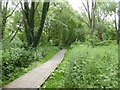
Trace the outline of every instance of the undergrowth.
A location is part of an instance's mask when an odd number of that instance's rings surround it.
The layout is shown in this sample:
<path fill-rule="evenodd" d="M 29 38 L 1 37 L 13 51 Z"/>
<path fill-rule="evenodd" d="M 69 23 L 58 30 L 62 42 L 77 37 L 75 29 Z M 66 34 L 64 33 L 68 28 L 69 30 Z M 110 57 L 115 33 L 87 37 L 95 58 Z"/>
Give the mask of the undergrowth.
<path fill-rule="evenodd" d="M 53 46 L 41 46 L 36 49 L 30 49 L 26 50 L 25 48 L 21 48 L 17 47 L 13 48 L 12 47 L 8 49 L 6 49 L 3 51 L 2 60 L 2 79 L 3 83 L 2 81 L 3 86 L 14 80 L 20 76 L 36 67 L 45 62 L 51 58 L 52 58 L 52 56 L 56 54 L 59 50 L 57 47 Z"/>
<path fill-rule="evenodd" d="M 43 88 L 117 88 L 118 86 L 118 79 L 117 75 L 118 69 L 118 50 L 117 45 L 113 44 L 109 44 L 108 46 L 103 46 L 105 45 L 92 47 L 82 44 L 73 44 L 72 46 L 71 44 L 71 49 L 68 50 L 65 57 L 63 61 L 55 72 L 52 73 L 50 77 L 45 83 L 43 86 Z"/>

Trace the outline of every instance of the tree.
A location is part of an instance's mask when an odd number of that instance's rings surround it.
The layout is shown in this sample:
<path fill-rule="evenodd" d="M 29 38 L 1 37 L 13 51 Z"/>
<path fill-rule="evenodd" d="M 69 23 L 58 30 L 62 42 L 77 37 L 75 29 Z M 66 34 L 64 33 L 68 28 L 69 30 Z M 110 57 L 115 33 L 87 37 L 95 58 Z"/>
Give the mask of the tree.
<path fill-rule="evenodd" d="M 106 16 L 111 16 L 112 17 L 113 16 L 114 27 L 115 29 L 117 39 L 116 40 L 118 44 L 118 34 L 117 21 L 117 11 L 116 13 L 117 6 L 117 2 L 116 2 L 112 0 L 109 2 L 104 2 L 104 6 L 102 8 L 101 6 L 101 10 L 105 13 L 103 14 L 106 14 Z M 112 24 L 111 23 L 111 25 L 112 25 Z"/>
<path fill-rule="evenodd" d="M 114 26 L 115 30 L 117 39 L 116 40 L 119 45 L 119 31 L 117 25 L 117 10 L 116 12 L 117 6 L 117 2 L 113 1 L 110 2 L 106 2 L 107 4 L 106 8 L 103 10 L 106 11 L 111 17 L 113 14 L 114 18 L 113 17 Z"/>
<path fill-rule="evenodd" d="M 46 17 L 48 11 L 49 5 L 50 2 L 46 2 L 46 0 L 43 2 L 42 15 L 40 19 L 39 18 L 40 22 L 39 27 L 37 31 L 37 33 L 35 33 L 35 27 L 34 29 L 35 21 L 34 20 L 35 16 L 35 12 L 37 8 L 38 4 L 37 4 L 35 8 L 35 2 L 32 0 L 31 3 L 30 9 L 29 6 L 29 1 L 24 1 L 24 9 L 21 2 L 21 5 L 23 13 L 23 17 L 25 30 L 26 35 L 27 43 L 28 46 L 37 47 L 38 44 L 43 30 L 44 24 Z"/>
<path fill-rule="evenodd" d="M 117 39 L 118 46 L 120 43 L 120 1 L 119 1 L 118 14 L 118 20 L 119 18 L 118 26 Z"/>
<path fill-rule="evenodd" d="M 120 54 L 119 56 L 120 52 L 120 0 L 118 3 L 118 20 L 119 18 L 118 23 L 118 37 L 117 35 L 118 41 L 118 61 L 120 60 Z M 120 62 L 118 62 L 118 67 L 118 71 L 120 68 Z M 118 78 L 120 78 L 120 70 L 118 73 Z M 119 89 L 120 87 L 120 80 L 118 79 Z"/>
<path fill-rule="evenodd" d="M 1 35 L 2 33 L 2 39 L 4 35 L 4 31 L 6 26 L 7 19 L 11 16 L 12 16 L 12 15 L 16 9 L 19 4 L 19 3 L 16 4 L 14 9 L 9 12 L 8 11 L 8 5 L 9 1 L 8 0 L 3 2 L 4 4 L 3 3 L 2 14 L 2 30 Z M 2 5 L 2 2 L 1 3 Z"/>
<path fill-rule="evenodd" d="M 32 1 L 31 3 L 31 7 L 29 9 L 29 2 L 28 1 L 24 1 L 24 9 L 21 2 L 21 4 L 23 15 L 24 26 L 25 30 L 26 38 L 28 45 L 28 46 L 32 45 L 32 43 L 34 39 L 34 22 L 35 8 L 35 2 Z"/>
<path fill-rule="evenodd" d="M 87 0 L 86 4 L 87 2 L 86 6 L 85 3 L 82 2 L 85 9 L 86 10 L 89 21 L 89 24 L 88 24 L 90 28 L 90 39 L 94 39 L 93 38 L 93 35 L 95 27 L 95 14 L 96 6 L 96 2 L 97 1 L 93 0 L 91 2 L 88 0 Z M 93 44 L 93 41 L 91 40 L 91 44 Z M 91 3 L 91 8 L 90 6 Z"/>
<path fill-rule="evenodd" d="M 83 1 L 83 5 L 84 7 L 86 12 L 83 12 L 80 19 L 81 20 L 90 28 L 90 35 L 89 39 L 95 39 L 93 38 L 96 37 L 97 37 L 98 41 L 102 41 L 104 40 L 104 36 L 105 30 L 110 31 L 109 29 L 108 29 L 110 25 L 113 27 L 113 22 L 114 20 L 114 26 L 116 34 L 117 36 L 117 23 L 116 19 L 117 21 L 116 16 L 117 16 L 116 13 L 116 6 L 117 6 L 116 2 L 112 0 L 109 2 L 96 2 L 96 0 L 92 0 L 92 1 L 87 0 L 87 1 L 85 4 Z M 109 17 L 113 17 L 114 16 L 113 20 L 110 19 L 109 21 L 108 19 Z M 86 19 L 87 16 L 88 20 Z M 109 23 L 109 26 L 108 24 L 106 23 Z M 90 40 L 91 42 L 92 44 L 92 41 Z M 82 16 L 83 14 L 83 18 Z M 85 16 L 86 14 L 86 17 Z M 107 24 L 107 27 L 106 25 Z M 115 37 L 116 39 L 116 36 Z"/>
<path fill-rule="evenodd" d="M 43 4 L 42 15 L 39 28 L 38 27 L 38 31 L 35 38 L 34 42 L 33 47 L 37 47 L 38 44 L 42 33 L 45 21 L 49 7 L 49 3 L 51 2 L 46 2 L 46 0 Z"/>
<path fill-rule="evenodd" d="M 78 16 L 78 12 L 75 12 L 71 6 L 70 7 L 69 3 L 65 2 L 67 3 L 63 2 L 65 3 L 52 3 L 48 14 L 50 15 L 47 18 L 46 25 L 47 29 L 46 27 L 47 30 L 43 30 L 48 34 L 46 34 L 48 37 L 48 43 L 49 41 L 53 43 L 51 44 L 58 46 L 58 45 L 61 46 L 68 45 L 72 44 L 75 40 L 79 40 L 77 38 L 78 34 L 77 33 L 79 30 L 81 26 L 81 22 L 79 20 L 77 14 Z"/>
<path fill-rule="evenodd" d="M 2 29 L 2 2 L 0 0 L 0 29 Z M 2 35 L 1 31 L 3 30 L 0 30 L 0 43 L 2 39 L 2 36 L 1 33 Z"/>

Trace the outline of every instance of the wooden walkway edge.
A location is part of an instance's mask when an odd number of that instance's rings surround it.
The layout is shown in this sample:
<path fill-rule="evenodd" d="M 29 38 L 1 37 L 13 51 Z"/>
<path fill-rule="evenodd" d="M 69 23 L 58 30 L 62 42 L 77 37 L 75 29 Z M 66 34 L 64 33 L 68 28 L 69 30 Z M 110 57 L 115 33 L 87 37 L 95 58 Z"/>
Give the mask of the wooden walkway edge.
<path fill-rule="evenodd" d="M 5 89 L 10 88 L 8 89 L 13 88 L 39 88 L 45 81 L 49 76 L 56 68 L 61 62 L 63 60 L 65 52 L 66 52 L 66 49 L 64 49 L 60 51 L 48 61 L 40 66 L 32 70 L 20 77 L 4 87 L 4 89 L 7 88 Z"/>

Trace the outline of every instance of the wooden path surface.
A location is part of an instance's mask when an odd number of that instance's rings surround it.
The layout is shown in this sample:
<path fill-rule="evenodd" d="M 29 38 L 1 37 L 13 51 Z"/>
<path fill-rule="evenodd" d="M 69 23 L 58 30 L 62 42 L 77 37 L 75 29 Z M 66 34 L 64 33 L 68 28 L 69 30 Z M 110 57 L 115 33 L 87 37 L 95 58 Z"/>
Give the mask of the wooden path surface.
<path fill-rule="evenodd" d="M 11 90 L 14 88 L 31 88 L 31 89 L 34 88 L 39 88 L 45 81 L 56 68 L 61 62 L 63 60 L 65 52 L 66 52 L 66 49 L 64 49 L 62 50 L 55 55 L 55 56 L 45 63 L 36 68 L 31 71 L 30 71 L 24 75 L 20 77 L 4 87 L 3 89 L 5 90 L 6 89 L 10 90 L 11 87 Z M 23 89 L 19 89 L 21 90 Z"/>

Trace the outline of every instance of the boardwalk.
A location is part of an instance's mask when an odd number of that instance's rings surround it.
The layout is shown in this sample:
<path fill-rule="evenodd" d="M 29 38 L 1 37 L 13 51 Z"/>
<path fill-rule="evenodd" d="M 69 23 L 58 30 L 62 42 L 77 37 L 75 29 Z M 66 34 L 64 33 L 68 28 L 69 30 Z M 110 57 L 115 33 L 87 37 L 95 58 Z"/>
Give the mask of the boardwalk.
<path fill-rule="evenodd" d="M 31 71 L 30 71 L 24 75 L 15 80 L 9 84 L 5 86 L 6 90 L 8 88 L 37 88 L 41 86 L 49 76 L 61 62 L 63 60 L 65 52 L 66 52 L 66 49 L 64 49 L 62 50 L 55 55 L 55 56 L 45 63 L 40 66 L 36 68 Z"/>

